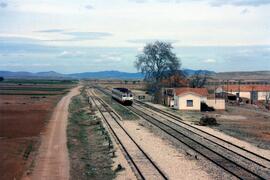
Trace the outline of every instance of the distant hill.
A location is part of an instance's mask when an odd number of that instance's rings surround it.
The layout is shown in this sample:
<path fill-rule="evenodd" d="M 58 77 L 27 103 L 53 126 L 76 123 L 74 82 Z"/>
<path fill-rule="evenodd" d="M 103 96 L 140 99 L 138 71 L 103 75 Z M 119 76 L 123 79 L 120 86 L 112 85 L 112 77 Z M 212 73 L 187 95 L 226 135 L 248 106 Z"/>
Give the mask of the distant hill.
<path fill-rule="evenodd" d="M 144 77 L 144 75 L 140 73 L 131 73 L 116 71 L 102 71 L 98 72 L 88 72 L 72 74 L 67 75 L 74 78 L 80 78 L 80 79 L 84 78 L 99 79 L 143 79 Z"/>
<path fill-rule="evenodd" d="M 6 78 L 24 78 L 45 79 L 143 79 L 144 75 L 140 73 L 132 73 L 117 71 L 110 71 L 90 72 L 79 73 L 69 74 L 63 74 L 52 71 L 35 73 L 25 72 L 24 71 L 20 72 L 0 71 L 0 76 Z M 191 76 L 195 74 L 195 73 L 199 71 L 203 73 L 207 73 L 211 75 L 211 77 L 215 79 L 226 80 L 241 79 L 246 80 L 244 79 L 251 80 L 269 80 L 270 78 L 270 71 L 265 71 L 243 72 L 226 72 L 216 73 L 212 71 L 204 70 L 200 70 L 184 69 L 183 71 L 187 76 Z"/>
<path fill-rule="evenodd" d="M 76 79 L 143 79 L 144 75 L 141 73 L 133 73 L 117 71 L 106 71 L 92 72 L 88 72 L 69 74 L 61 74 L 54 71 L 42 72 L 35 73 L 25 72 L 16 72 L 4 71 L 0 71 L 0 76 L 6 78 L 32 78 L 39 79 L 37 78 L 62 79 L 71 79 L 69 78 Z M 184 69 L 183 72 L 188 76 L 190 76 L 197 72 L 198 70 Z M 211 74 L 215 72 L 204 70 L 200 70 L 200 71 L 204 73 L 206 72 Z"/>
<path fill-rule="evenodd" d="M 144 77 L 145 76 L 141 73 L 132 73 L 116 71 L 102 71 L 98 72 L 88 72 L 71 74 L 67 75 L 76 78 L 83 78 L 100 79 L 143 79 Z M 184 69 L 183 72 L 188 76 L 194 75 L 195 73 L 199 71 L 202 73 L 206 73 L 211 74 L 216 73 L 212 71 L 202 70 L 198 70 Z"/>
<path fill-rule="evenodd" d="M 249 71 L 244 72 L 244 71 L 242 72 L 222 72 L 214 74 L 211 76 L 215 79 L 226 80 L 232 80 L 237 79 L 237 80 L 241 79 L 246 80 L 270 80 L 270 71 L 253 71 L 247 72 Z"/>
<path fill-rule="evenodd" d="M 36 75 L 42 77 L 65 77 L 68 75 L 61 74 L 54 71 L 49 71 L 47 72 L 39 72 L 34 75 Z"/>
<path fill-rule="evenodd" d="M 21 72 L 2 71 L 0 71 L 0 76 L 6 78 L 36 78 L 36 79 L 41 78 L 57 79 L 70 78 L 67 75 L 61 74 L 53 71 L 43 72 L 34 73 L 21 71 Z"/>
<path fill-rule="evenodd" d="M 217 73 L 213 71 L 203 70 L 197 70 L 187 69 L 183 69 L 183 72 L 186 74 L 184 75 L 191 76 L 198 72 L 205 74 L 205 73 L 211 75 L 213 75 Z"/>

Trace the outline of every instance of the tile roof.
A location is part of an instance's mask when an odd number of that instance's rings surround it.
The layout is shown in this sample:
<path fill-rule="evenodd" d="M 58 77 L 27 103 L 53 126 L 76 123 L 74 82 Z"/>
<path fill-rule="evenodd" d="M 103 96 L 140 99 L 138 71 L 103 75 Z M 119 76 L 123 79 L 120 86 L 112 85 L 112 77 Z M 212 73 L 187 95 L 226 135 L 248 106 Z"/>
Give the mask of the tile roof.
<path fill-rule="evenodd" d="M 270 92 L 270 85 L 240 85 L 240 91 L 243 92 L 259 91 L 260 92 Z M 223 90 L 226 91 L 228 90 L 226 89 L 228 89 L 229 92 L 238 92 L 239 90 L 239 85 L 229 85 L 228 88 L 225 84 L 225 86 L 223 86 Z"/>
<path fill-rule="evenodd" d="M 207 96 L 208 94 L 208 90 L 205 88 L 176 88 L 175 90 L 175 94 L 176 96 L 180 96 L 184 94 L 190 94 L 190 93 L 192 94 L 196 94 L 200 96 Z"/>

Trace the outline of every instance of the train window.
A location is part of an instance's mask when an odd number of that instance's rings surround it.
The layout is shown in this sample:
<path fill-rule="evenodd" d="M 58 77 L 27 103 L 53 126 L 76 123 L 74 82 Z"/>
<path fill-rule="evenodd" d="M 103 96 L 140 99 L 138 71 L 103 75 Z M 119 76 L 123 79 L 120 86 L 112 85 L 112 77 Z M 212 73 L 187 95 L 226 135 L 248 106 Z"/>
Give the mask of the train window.
<path fill-rule="evenodd" d="M 130 94 L 130 97 L 132 97 L 132 94 Z"/>
<path fill-rule="evenodd" d="M 126 97 L 126 95 L 122 95 L 122 97 Z"/>

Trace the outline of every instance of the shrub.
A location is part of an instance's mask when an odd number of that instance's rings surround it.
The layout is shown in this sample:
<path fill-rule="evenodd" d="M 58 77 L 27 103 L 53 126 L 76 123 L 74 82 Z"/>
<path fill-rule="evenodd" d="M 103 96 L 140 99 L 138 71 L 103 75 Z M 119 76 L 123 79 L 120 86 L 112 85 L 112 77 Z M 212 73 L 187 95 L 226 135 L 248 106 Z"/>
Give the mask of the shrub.
<path fill-rule="evenodd" d="M 218 125 L 216 119 L 214 117 L 204 116 L 200 118 L 200 120 L 199 125 L 206 126 L 213 126 Z"/>

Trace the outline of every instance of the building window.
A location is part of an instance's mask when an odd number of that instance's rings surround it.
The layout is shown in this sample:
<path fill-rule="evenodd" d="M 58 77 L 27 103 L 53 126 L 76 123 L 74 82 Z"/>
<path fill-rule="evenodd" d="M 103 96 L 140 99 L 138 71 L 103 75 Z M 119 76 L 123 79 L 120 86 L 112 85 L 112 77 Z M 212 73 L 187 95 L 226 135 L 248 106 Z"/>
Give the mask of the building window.
<path fill-rule="evenodd" d="M 187 100 L 187 107 L 193 107 L 193 100 Z"/>

